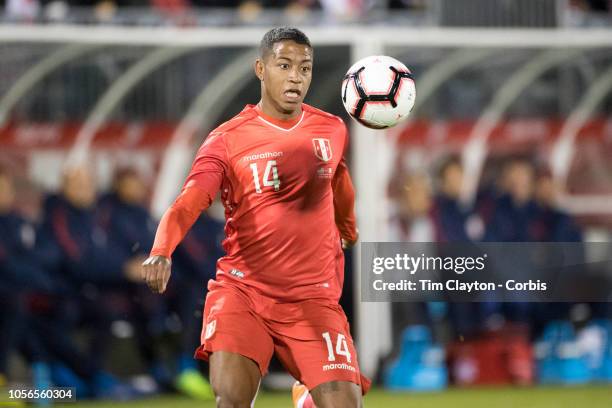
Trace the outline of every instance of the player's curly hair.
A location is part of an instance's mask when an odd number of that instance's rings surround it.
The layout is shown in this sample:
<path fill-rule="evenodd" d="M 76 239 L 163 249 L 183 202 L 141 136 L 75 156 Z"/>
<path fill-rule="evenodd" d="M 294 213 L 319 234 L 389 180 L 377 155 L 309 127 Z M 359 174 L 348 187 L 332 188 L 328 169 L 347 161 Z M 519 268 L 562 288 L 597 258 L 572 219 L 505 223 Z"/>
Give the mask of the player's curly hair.
<path fill-rule="evenodd" d="M 292 27 L 276 27 L 265 33 L 260 43 L 259 51 L 262 58 L 272 51 L 274 44 L 275 44 L 281 41 L 290 40 L 295 42 L 312 48 L 309 38 L 299 29 Z"/>

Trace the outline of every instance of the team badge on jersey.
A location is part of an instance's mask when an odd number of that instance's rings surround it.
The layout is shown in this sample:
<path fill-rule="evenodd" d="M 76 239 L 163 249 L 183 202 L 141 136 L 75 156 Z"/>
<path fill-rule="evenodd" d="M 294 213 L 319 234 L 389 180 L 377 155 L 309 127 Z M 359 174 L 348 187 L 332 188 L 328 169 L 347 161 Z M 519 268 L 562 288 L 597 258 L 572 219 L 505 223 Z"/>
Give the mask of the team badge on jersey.
<path fill-rule="evenodd" d="M 216 320 L 213 320 L 207 324 L 205 329 L 205 333 L 204 340 L 207 340 L 211 338 L 215 332 L 216 328 Z"/>
<path fill-rule="evenodd" d="M 329 139 L 319 138 L 312 139 L 315 153 L 316 157 L 326 162 L 332 159 L 332 153 L 331 144 Z"/>

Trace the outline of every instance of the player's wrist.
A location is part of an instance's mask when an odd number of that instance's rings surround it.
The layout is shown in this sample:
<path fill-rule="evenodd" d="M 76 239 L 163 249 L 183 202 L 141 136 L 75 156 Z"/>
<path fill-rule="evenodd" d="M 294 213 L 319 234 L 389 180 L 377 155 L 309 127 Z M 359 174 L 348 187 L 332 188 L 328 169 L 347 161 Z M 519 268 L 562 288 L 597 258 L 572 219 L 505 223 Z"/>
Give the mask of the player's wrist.
<path fill-rule="evenodd" d="M 147 263 L 166 263 L 171 264 L 171 257 L 163 253 L 159 253 L 151 252 L 148 259 L 144 262 Z"/>

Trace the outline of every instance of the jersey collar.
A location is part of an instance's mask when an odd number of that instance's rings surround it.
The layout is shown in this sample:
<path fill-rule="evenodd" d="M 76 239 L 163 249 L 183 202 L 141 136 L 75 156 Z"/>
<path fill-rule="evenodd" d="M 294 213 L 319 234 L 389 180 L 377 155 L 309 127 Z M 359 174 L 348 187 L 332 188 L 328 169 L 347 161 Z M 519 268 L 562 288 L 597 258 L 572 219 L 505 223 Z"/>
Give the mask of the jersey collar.
<path fill-rule="evenodd" d="M 302 121 L 305 115 L 305 111 L 306 110 L 302 109 L 302 114 L 295 118 L 287 120 L 283 120 L 271 117 L 263 113 L 258 105 L 255 105 L 254 108 L 258 115 L 258 119 L 270 126 L 271 126 L 279 130 L 288 132 L 297 128 Z"/>

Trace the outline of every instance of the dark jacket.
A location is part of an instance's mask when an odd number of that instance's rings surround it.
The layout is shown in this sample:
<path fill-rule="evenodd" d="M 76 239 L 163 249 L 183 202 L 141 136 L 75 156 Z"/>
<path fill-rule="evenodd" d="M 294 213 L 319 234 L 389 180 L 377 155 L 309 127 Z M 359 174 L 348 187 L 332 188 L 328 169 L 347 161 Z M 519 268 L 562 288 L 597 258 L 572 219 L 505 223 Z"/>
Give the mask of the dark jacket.
<path fill-rule="evenodd" d="M 198 280 L 205 284 L 208 279 L 214 279 L 216 272 L 216 261 L 225 254 L 220 243 L 224 238 L 224 224 L 203 214 L 194 224 L 182 242 L 178 247 L 173 256 L 173 265 L 182 278 Z"/>
<path fill-rule="evenodd" d="M 466 227 L 469 218 L 472 214 L 471 210 L 462 208 L 458 201 L 442 195 L 438 195 L 435 199 L 432 213 L 436 228 L 438 240 L 442 242 L 464 242 L 472 240 L 468 236 Z"/>
<path fill-rule="evenodd" d="M 115 283 L 123 281 L 123 265 L 125 260 L 120 251 L 114 248 L 104 232 L 96 223 L 96 208 L 83 209 L 74 207 L 62 197 L 53 195 L 46 199 L 44 209 L 44 219 L 39 232 L 39 239 L 37 243 L 37 253 L 47 269 L 53 272 L 54 276 L 72 285 L 73 288 L 78 288 L 85 283 L 101 284 L 106 283 Z"/>
<path fill-rule="evenodd" d="M 150 252 L 154 238 L 156 225 L 147 209 L 141 206 L 129 204 L 122 201 L 118 198 L 116 194 L 109 194 L 101 199 L 98 206 L 98 223 L 105 233 L 113 247 L 121 251 L 121 257 L 128 258 L 135 255 L 145 255 Z"/>
<path fill-rule="evenodd" d="M 548 207 L 538 206 L 539 213 L 535 228 L 535 232 L 538 240 L 548 242 L 582 242 L 582 233 L 579 227 L 571 216 L 560 210 Z"/>
<path fill-rule="evenodd" d="M 42 268 L 34 251 L 34 246 L 36 238 L 34 226 L 15 213 L 11 212 L 4 214 L 0 214 L 0 289 L 16 291 L 36 291 L 51 292 L 57 289 L 48 273 Z"/>
<path fill-rule="evenodd" d="M 522 242 L 537 241 L 536 224 L 539 213 L 538 208 L 535 202 L 530 200 L 521 206 L 516 205 L 509 195 L 503 195 L 496 200 L 492 216 L 486 227 L 485 237 L 484 241 L 497 242 Z"/>

